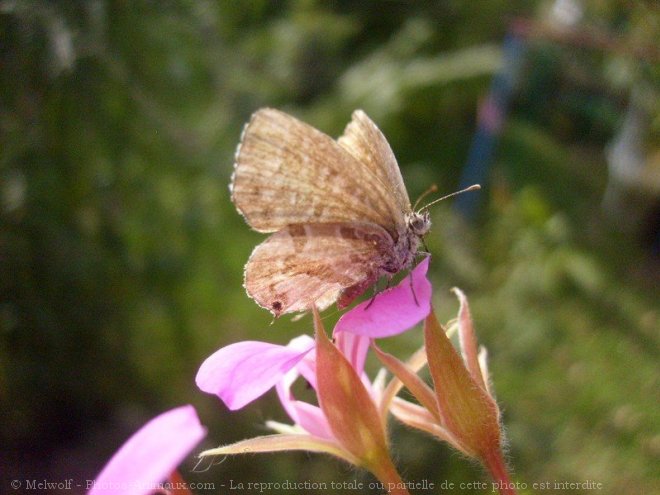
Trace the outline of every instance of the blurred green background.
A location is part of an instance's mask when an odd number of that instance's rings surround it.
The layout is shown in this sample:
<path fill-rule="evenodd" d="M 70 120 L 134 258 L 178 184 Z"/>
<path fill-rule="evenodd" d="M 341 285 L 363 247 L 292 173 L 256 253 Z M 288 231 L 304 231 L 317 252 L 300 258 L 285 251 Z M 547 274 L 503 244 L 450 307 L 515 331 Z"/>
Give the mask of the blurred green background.
<path fill-rule="evenodd" d="M 638 132 L 634 147 L 647 172 L 658 166 L 660 115 L 658 110 L 660 15 L 655 1 L 457 1 L 420 2 L 342 1 L 149 2 L 0 0 L 0 458 L 1 492 L 9 492 L 8 479 L 90 480 L 129 434 L 157 413 L 184 403 L 194 403 L 209 432 L 205 448 L 265 433 L 264 420 L 288 421 L 272 394 L 231 415 L 217 399 L 197 391 L 193 379 L 200 362 L 220 347 L 239 340 L 258 339 L 282 343 L 311 330 L 309 319 L 275 321 L 244 294 L 241 271 L 253 247 L 265 237 L 250 231 L 231 203 L 227 188 L 242 125 L 262 105 L 284 109 L 335 137 L 339 136 L 355 108 L 363 108 L 383 130 L 396 154 L 412 199 L 434 182 L 443 194 L 456 190 L 476 126 L 479 104 L 502 65 L 502 41 L 515 17 L 533 22 L 510 106 L 473 222 L 454 214 L 450 200 L 432 209 L 434 227 L 426 242 L 433 256 L 434 303 L 442 321 L 452 318 L 458 306 L 447 289 L 459 285 L 470 298 L 479 338 L 489 351 L 492 372 L 510 445 L 508 451 L 517 482 L 596 481 L 606 494 L 660 492 L 660 429 L 658 369 L 660 314 L 660 266 L 658 190 L 644 180 L 622 182 L 608 172 L 608 151 L 630 128 Z M 181 469 L 187 481 L 241 482 L 282 481 L 373 481 L 369 476 L 326 456 L 292 453 L 229 458 L 201 473 Z M 488 480 L 484 472 L 436 441 L 392 423 L 397 462 L 405 479 L 438 483 Z M 384 344 L 402 358 L 420 345 L 420 331 L 412 331 Z M 646 117 L 631 127 L 624 126 L 633 106 Z M 607 187 L 618 201 L 603 201 Z M 327 326 L 338 316 L 330 309 Z"/>

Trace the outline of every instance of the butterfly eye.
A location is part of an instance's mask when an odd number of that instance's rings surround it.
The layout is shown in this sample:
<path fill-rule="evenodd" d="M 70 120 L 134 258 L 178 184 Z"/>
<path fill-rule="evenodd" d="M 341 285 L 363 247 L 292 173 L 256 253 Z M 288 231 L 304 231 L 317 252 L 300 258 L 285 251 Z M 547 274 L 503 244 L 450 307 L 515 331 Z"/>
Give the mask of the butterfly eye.
<path fill-rule="evenodd" d="M 415 234 L 419 236 L 425 235 L 428 231 L 430 227 L 430 220 L 428 212 L 425 211 L 423 214 L 416 213 L 410 218 L 409 225 L 410 230 Z"/>

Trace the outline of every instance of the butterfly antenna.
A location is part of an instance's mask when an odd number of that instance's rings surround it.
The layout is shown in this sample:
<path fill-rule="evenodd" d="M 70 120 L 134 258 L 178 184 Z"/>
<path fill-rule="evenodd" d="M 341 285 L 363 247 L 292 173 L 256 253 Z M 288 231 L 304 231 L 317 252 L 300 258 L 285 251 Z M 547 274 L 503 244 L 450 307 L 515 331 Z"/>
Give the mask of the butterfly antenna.
<path fill-rule="evenodd" d="M 436 184 L 432 184 L 429 188 L 420 195 L 416 201 L 412 209 L 414 211 L 416 211 L 417 206 L 423 198 L 432 193 L 437 192 L 438 188 Z"/>
<path fill-rule="evenodd" d="M 467 192 L 472 191 L 479 190 L 482 188 L 478 183 L 473 185 L 459 191 L 446 195 L 431 202 L 427 204 L 418 210 L 420 212 L 439 202 L 454 196 Z"/>

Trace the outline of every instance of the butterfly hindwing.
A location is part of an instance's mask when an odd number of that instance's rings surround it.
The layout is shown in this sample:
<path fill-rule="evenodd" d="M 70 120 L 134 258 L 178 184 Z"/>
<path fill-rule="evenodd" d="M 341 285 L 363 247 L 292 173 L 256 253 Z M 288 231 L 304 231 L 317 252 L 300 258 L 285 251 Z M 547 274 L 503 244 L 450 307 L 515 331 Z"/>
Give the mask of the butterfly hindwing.
<path fill-rule="evenodd" d="M 299 224 L 288 226 L 271 236 L 254 250 L 246 266 L 245 285 L 248 292 L 260 306 L 268 309 L 277 316 L 283 313 L 306 311 L 314 304 L 323 309 L 334 302 L 343 290 L 369 280 L 375 281 L 380 274 L 380 267 L 393 248 L 393 242 L 389 234 L 382 228 L 373 224 L 352 222 L 348 223 Z"/>

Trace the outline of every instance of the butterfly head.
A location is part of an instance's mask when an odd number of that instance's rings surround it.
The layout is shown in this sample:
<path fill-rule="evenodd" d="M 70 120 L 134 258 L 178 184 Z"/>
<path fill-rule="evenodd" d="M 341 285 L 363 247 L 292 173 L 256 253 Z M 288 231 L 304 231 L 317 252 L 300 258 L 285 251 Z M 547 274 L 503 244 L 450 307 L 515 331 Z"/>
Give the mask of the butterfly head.
<path fill-rule="evenodd" d="M 407 216 L 406 221 L 408 227 L 410 231 L 419 237 L 423 237 L 430 230 L 431 224 L 430 216 L 428 210 L 421 210 L 416 212 L 412 212 Z"/>
<path fill-rule="evenodd" d="M 418 198 L 413 207 L 413 211 L 406 216 L 406 223 L 410 232 L 421 238 L 430 230 L 431 222 L 428 208 L 438 202 L 461 193 L 480 189 L 480 185 L 476 184 L 469 187 L 453 193 L 444 196 L 435 200 L 416 210 L 417 206 L 424 197 L 431 193 L 437 191 L 437 186 L 433 185 Z"/>

